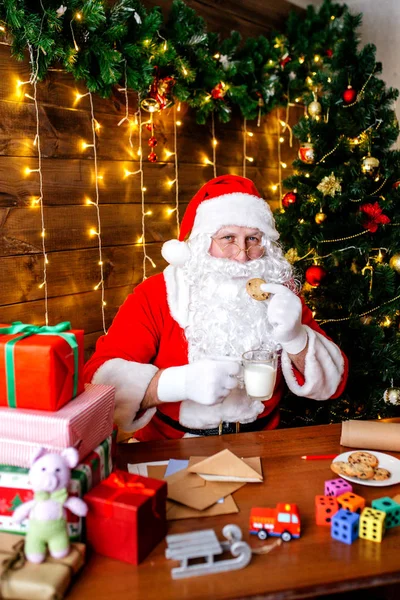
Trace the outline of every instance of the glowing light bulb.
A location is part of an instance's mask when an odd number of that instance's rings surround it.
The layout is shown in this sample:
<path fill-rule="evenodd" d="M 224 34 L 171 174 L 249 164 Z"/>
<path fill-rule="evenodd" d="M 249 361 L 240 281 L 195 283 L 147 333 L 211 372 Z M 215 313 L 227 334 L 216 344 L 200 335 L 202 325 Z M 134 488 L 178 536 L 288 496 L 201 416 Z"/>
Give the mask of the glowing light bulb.
<path fill-rule="evenodd" d="M 98 236 L 99 234 L 96 229 L 92 228 L 89 231 L 89 235 L 93 237 L 94 236 Z"/>
<path fill-rule="evenodd" d="M 309 85 L 311 85 L 313 82 L 312 78 L 309 75 L 306 79 L 306 83 Z"/>
<path fill-rule="evenodd" d="M 273 65 L 274 63 L 273 59 L 269 59 L 268 63 L 269 65 Z"/>
<path fill-rule="evenodd" d="M 179 119 L 177 122 L 176 120 L 176 124 L 179 128 L 182 124 L 182 123 Z"/>
<path fill-rule="evenodd" d="M 247 131 L 247 135 L 250 137 L 253 137 L 254 135 L 254 133 L 250 131 Z"/>
<path fill-rule="evenodd" d="M 145 187 L 143 187 L 141 188 L 142 192 L 146 192 L 147 190 L 147 188 Z"/>
<path fill-rule="evenodd" d="M 182 67 L 182 71 L 185 76 L 189 75 L 188 74 L 188 72 L 186 68 L 184 67 Z"/>
<path fill-rule="evenodd" d="M 143 236 L 141 236 L 137 239 L 137 243 L 139 244 L 143 242 Z"/>
<path fill-rule="evenodd" d="M 177 107 L 177 111 L 180 112 L 181 110 L 181 103 L 179 102 Z"/>
<path fill-rule="evenodd" d="M 101 259 L 99 262 L 98 260 L 98 265 L 101 266 L 103 265 L 103 261 Z"/>
<path fill-rule="evenodd" d="M 303 64 L 305 62 L 305 58 L 304 56 L 300 56 L 298 60 L 299 62 L 299 64 Z"/>
<path fill-rule="evenodd" d="M 95 125 L 95 129 L 96 131 L 100 131 L 101 127 L 101 124 L 95 119 L 94 121 Z"/>
<path fill-rule="evenodd" d="M 150 210 L 147 211 L 143 214 L 146 216 L 152 215 L 154 213 Z"/>
<path fill-rule="evenodd" d="M 28 167 L 25 167 L 24 172 L 25 175 L 29 175 L 33 170 Z"/>
<path fill-rule="evenodd" d="M 166 211 L 167 215 L 169 216 L 175 212 L 176 210 L 176 208 L 167 208 Z"/>
<path fill-rule="evenodd" d="M 300 99 L 302 98 L 298 97 L 296 99 L 295 97 L 295 102 L 298 103 L 302 100 Z"/>
<path fill-rule="evenodd" d="M 165 156 L 167 159 L 174 155 L 176 153 L 172 152 L 168 151 L 169 150 L 164 150 Z"/>
<path fill-rule="evenodd" d="M 219 59 L 220 58 L 220 54 L 218 53 L 217 52 L 214 56 L 215 59 Z"/>
<path fill-rule="evenodd" d="M 273 192 L 277 191 L 278 187 L 278 185 L 274 184 L 272 186 L 271 184 L 271 189 Z"/>
<path fill-rule="evenodd" d="M 314 62 L 318 63 L 319 62 L 321 58 L 320 55 L 316 54 L 314 57 Z"/>
<path fill-rule="evenodd" d="M 246 160 L 251 163 L 254 162 L 254 158 L 250 156 L 246 156 Z"/>
<path fill-rule="evenodd" d="M 44 228 L 41 232 L 41 237 L 44 238 L 46 234 L 45 235 L 45 230 Z"/>
<path fill-rule="evenodd" d="M 84 97 L 83 95 L 78 92 L 76 92 L 75 95 L 76 100 L 78 101 Z"/>
<path fill-rule="evenodd" d="M 217 139 L 214 138 L 212 141 L 212 145 L 215 147 L 216 147 L 218 143 Z"/>
<path fill-rule="evenodd" d="M 305 175 L 306 178 L 309 178 L 310 176 L 309 172 L 308 174 L 307 172 Z"/>
<path fill-rule="evenodd" d="M 75 18 L 78 20 L 82 20 L 82 15 L 79 11 L 77 14 L 76 12 Z"/>
<path fill-rule="evenodd" d="M 281 136 L 279 139 L 279 142 L 282 143 L 284 142 L 284 137 Z"/>
<path fill-rule="evenodd" d="M 332 14 L 330 18 L 332 21 L 335 20 L 336 17 L 333 15 Z"/>
<path fill-rule="evenodd" d="M 284 170 L 285 169 L 287 168 L 287 164 L 285 162 L 281 162 L 281 166 Z"/>
<path fill-rule="evenodd" d="M 95 205 L 95 203 L 89 198 L 85 198 L 85 201 L 86 205 Z"/>
<path fill-rule="evenodd" d="M 0 26 L 0 32 L 5 32 L 6 30 L 4 26 Z"/>
<path fill-rule="evenodd" d="M 167 42 L 165 41 L 163 45 L 163 51 L 165 52 L 167 49 Z"/>
<path fill-rule="evenodd" d="M 167 185 L 170 187 L 172 187 L 176 181 L 176 179 L 172 180 L 167 179 L 169 180 L 167 180 Z"/>
<path fill-rule="evenodd" d="M 203 163 L 206 165 L 213 165 L 212 161 L 210 160 L 206 157 L 203 159 Z"/>

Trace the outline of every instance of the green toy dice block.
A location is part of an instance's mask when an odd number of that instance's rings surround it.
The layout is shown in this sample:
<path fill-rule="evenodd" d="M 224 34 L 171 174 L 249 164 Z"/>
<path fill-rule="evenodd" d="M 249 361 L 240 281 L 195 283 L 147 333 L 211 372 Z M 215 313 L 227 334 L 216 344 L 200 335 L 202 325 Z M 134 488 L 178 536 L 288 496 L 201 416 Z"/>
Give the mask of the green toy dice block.
<path fill-rule="evenodd" d="M 389 497 L 383 497 L 373 500 L 371 504 L 373 508 L 382 511 L 386 513 L 386 529 L 392 528 L 400 525 L 400 504 L 391 498 Z"/>
<path fill-rule="evenodd" d="M 380 510 L 377 510 L 373 508 L 365 507 L 360 515 L 359 528 L 359 537 L 365 539 L 376 542 L 381 542 L 386 529 L 385 525 L 386 513 Z"/>

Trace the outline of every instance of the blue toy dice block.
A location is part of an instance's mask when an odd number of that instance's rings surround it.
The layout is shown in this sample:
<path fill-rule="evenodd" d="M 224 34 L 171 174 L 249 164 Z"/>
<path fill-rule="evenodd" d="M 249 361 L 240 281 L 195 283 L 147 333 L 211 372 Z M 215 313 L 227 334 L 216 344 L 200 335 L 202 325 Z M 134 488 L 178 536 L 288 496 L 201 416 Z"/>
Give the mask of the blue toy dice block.
<path fill-rule="evenodd" d="M 400 504 L 396 502 L 396 501 L 389 497 L 384 497 L 373 500 L 371 504 L 373 508 L 382 511 L 386 513 L 386 519 L 385 521 L 386 529 L 392 528 L 400 525 Z"/>
<path fill-rule="evenodd" d="M 344 509 L 340 509 L 332 518 L 331 534 L 332 538 L 351 545 L 359 536 L 359 521 L 360 517 L 358 513 L 350 512 Z"/>
<path fill-rule="evenodd" d="M 325 481 L 324 496 L 336 497 L 343 494 L 347 492 L 352 492 L 352 485 L 345 480 L 341 478 L 334 479 Z"/>

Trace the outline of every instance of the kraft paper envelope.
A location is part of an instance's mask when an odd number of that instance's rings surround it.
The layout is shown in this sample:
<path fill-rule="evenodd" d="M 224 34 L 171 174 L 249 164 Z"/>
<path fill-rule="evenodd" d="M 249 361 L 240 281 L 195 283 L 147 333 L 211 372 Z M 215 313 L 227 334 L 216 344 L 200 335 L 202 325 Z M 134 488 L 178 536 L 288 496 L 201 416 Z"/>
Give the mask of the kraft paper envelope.
<path fill-rule="evenodd" d="M 244 485 L 244 482 L 212 482 L 206 481 L 197 475 L 189 472 L 187 468 L 164 479 L 168 484 L 168 499 L 173 500 L 196 510 L 203 510 L 208 508 L 214 504 L 219 500 L 231 494 Z"/>
<path fill-rule="evenodd" d="M 249 464 L 244 461 L 227 449 L 222 451 L 195 464 L 189 465 L 188 469 L 190 473 L 197 473 L 201 478 L 211 482 L 261 482 L 263 479 L 261 469 L 261 463 L 259 462 L 260 469 L 253 468 L 250 465 L 258 466 L 254 458 Z"/>
<path fill-rule="evenodd" d="M 166 509 L 167 507 L 166 517 L 169 521 L 182 519 L 214 516 L 227 514 L 238 513 L 239 510 L 232 496 L 230 495 L 225 498 L 223 503 L 217 503 L 202 511 L 193 509 L 169 500 L 167 500 Z"/>
<path fill-rule="evenodd" d="M 167 512 L 166 514 L 167 520 L 175 520 L 213 516 L 240 512 L 232 496 L 230 495 L 225 498 L 223 503 L 216 503 L 210 507 L 204 510 L 197 510 L 175 502 L 171 500 L 167 500 Z M 166 465 L 148 465 L 148 476 L 157 479 L 163 479 L 166 469 Z"/>

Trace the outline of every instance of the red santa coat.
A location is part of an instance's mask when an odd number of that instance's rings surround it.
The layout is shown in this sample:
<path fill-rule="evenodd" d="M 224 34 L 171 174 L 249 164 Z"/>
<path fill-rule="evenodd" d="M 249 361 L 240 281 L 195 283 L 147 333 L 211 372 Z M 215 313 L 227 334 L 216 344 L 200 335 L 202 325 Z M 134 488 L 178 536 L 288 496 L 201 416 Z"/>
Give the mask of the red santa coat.
<path fill-rule="evenodd" d="M 172 315 L 168 297 L 164 273 L 151 277 L 136 287 L 120 308 L 107 334 L 99 338 L 94 354 L 85 367 L 85 382 L 109 383 L 116 386 L 117 416 L 119 411 L 118 402 L 122 407 L 123 417 L 115 419 L 126 430 L 136 430 L 135 438 L 142 441 L 183 437 L 183 433 L 171 427 L 158 418 L 154 408 L 146 414 L 138 409 L 148 384 L 158 369 L 188 364 L 188 346 L 184 331 Z M 257 418 L 272 415 L 265 428 L 270 429 L 277 427 L 279 420 L 278 406 L 284 389 L 284 379 L 280 367 L 273 396 L 265 405 L 265 409 Z M 289 361 L 282 356 L 282 365 L 285 371 L 285 378 L 292 390 L 300 396 L 306 379 Z M 330 340 L 314 320 L 308 307 L 303 303 L 302 323 L 308 327 L 309 345 L 313 346 L 314 332 L 319 339 Z M 348 370 L 346 357 L 337 350 L 340 355 L 341 366 L 335 372 L 338 383 L 330 397 L 335 398 L 342 393 L 346 383 Z M 181 402 L 162 404 L 156 408 L 175 421 L 179 422 Z M 312 357 L 308 363 L 312 364 Z"/>

